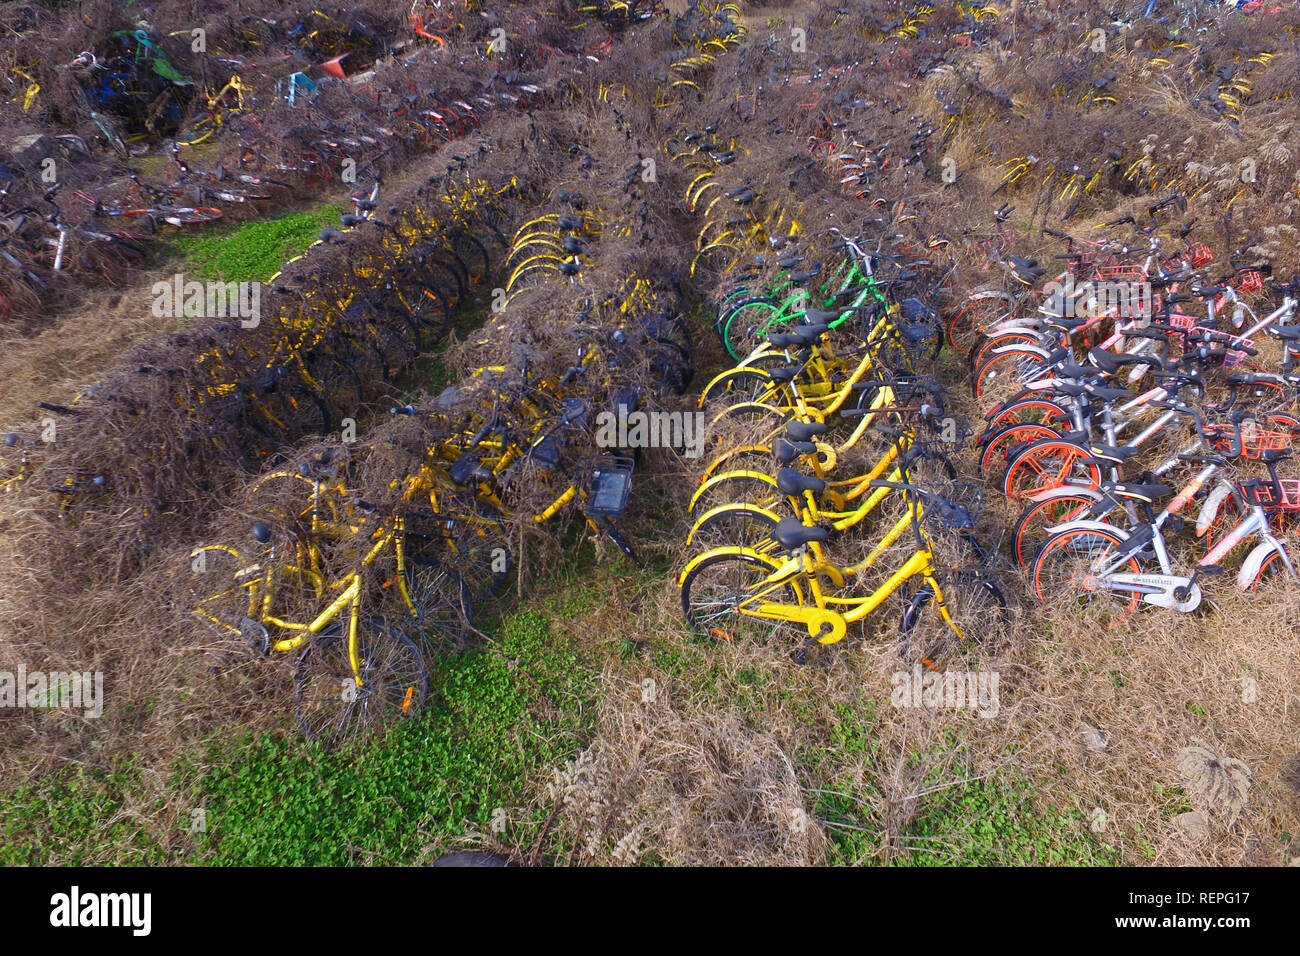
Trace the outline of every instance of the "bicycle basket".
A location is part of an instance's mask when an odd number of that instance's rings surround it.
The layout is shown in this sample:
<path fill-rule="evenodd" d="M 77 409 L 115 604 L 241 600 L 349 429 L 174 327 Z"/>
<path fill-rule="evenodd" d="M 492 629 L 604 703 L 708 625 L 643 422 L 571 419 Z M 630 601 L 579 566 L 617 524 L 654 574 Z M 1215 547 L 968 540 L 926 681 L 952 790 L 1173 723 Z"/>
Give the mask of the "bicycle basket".
<path fill-rule="evenodd" d="M 1255 270 L 1247 270 L 1238 274 L 1235 284 L 1238 292 L 1245 293 L 1251 293 L 1259 291 L 1264 288 L 1264 279 L 1262 274 Z"/>
<path fill-rule="evenodd" d="M 1223 367 L 1228 368 L 1237 366 L 1248 357 L 1246 352 L 1228 347 L 1223 362 Z M 1188 330 L 1189 335 L 1193 340 L 1198 336 L 1208 334 L 1212 336 L 1219 334 L 1219 330 L 1206 327 L 1194 326 Z M 1239 337 L 1236 342 L 1246 348 L 1253 347 L 1253 339 Z M 1198 343 L 1193 342 L 1191 347 L 1196 348 Z"/>
<path fill-rule="evenodd" d="M 586 515 L 591 518 L 606 518 L 615 519 L 621 516 L 627 507 L 630 495 L 634 465 L 633 459 L 611 456 L 601 460 L 592 474 L 586 506 Z"/>
<path fill-rule="evenodd" d="M 1250 504 L 1254 504 L 1267 508 L 1274 508 L 1291 511 L 1300 510 L 1300 480 L 1286 479 L 1278 479 L 1275 489 L 1272 482 L 1266 482 L 1256 485 L 1249 484 L 1241 485 L 1239 489 L 1244 499 Z"/>
<path fill-rule="evenodd" d="M 1097 270 L 1098 278 L 1111 281 L 1144 282 L 1147 278 L 1147 273 L 1142 265 L 1119 265 L 1099 266 Z"/>
<path fill-rule="evenodd" d="M 1242 446 L 1241 457 L 1250 460 L 1259 460 L 1266 451 L 1284 450 L 1290 447 L 1292 439 L 1291 433 L 1251 427 L 1248 423 L 1242 427 Z M 1233 428 L 1228 426 L 1208 426 L 1205 430 L 1217 450 L 1227 452 L 1231 450 L 1235 433 Z"/>
<path fill-rule="evenodd" d="M 1214 260 L 1214 254 L 1205 243 L 1198 242 L 1193 244 L 1188 248 L 1187 259 L 1192 267 L 1198 268 L 1208 264 Z"/>

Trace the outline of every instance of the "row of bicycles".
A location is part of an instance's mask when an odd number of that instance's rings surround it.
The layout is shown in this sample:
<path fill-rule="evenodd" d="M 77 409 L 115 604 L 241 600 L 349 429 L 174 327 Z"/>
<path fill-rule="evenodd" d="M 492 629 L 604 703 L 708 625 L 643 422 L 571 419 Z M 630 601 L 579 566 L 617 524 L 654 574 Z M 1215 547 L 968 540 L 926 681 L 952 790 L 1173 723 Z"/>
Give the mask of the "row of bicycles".
<path fill-rule="evenodd" d="M 723 640 L 759 635 L 793 648 L 794 660 L 805 662 L 812 647 L 840 642 L 850 624 L 872 617 L 896 593 L 905 597 L 900 631 L 911 654 L 935 668 L 978 622 L 987 634 L 1006 603 L 989 570 L 992 553 L 975 533 L 981 498 L 974 487 L 960 483 L 951 458 L 965 437 L 961 421 L 945 409 L 945 390 L 932 374 L 940 344 L 933 262 L 886 251 L 884 236 L 875 242 L 834 233 L 832 267 L 806 263 L 795 253 L 782 256 L 775 278 L 757 287 L 744 275 L 733 276 L 714 301 L 718 335 L 729 347 L 748 346 L 743 359 L 707 384 L 700 399 L 714 441 L 690 504 L 690 556 L 678 577 L 683 612 L 692 627 Z M 932 608 L 943 625 L 939 633 L 921 625 L 925 608 Z"/>
<path fill-rule="evenodd" d="M 131 50 L 110 55 L 84 51 L 68 68 L 83 76 L 78 87 L 98 125 L 98 134 L 65 133 L 49 139 L 46 159 L 68 173 L 51 187 L 44 167 L 6 169 L 0 183 L 0 319 L 37 321 L 71 276 L 118 282 L 149 261 L 148 253 L 159 231 L 206 226 L 233 210 L 240 218 L 262 214 L 310 191 L 353 188 L 371 170 L 396 167 L 404 157 L 429 153 L 477 132 L 490 114 L 529 110 L 544 96 L 544 78 L 515 71 L 501 72 L 496 56 L 466 57 L 465 51 L 427 44 L 408 47 L 390 62 L 371 63 L 383 49 L 381 28 L 359 13 L 335 18 L 314 10 L 307 24 L 268 23 L 250 15 L 242 20 L 240 52 L 287 44 L 338 52 L 331 63 L 365 51 L 367 70 L 348 75 L 347 82 L 325 84 L 300 71 L 271 89 L 238 71 L 243 60 L 225 57 L 219 78 L 206 85 L 177 71 L 148 30 L 114 32 L 110 42 Z M 136 155 L 113 122 L 115 104 L 137 110 L 160 98 L 141 94 L 138 76 L 147 76 L 185 93 L 185 123 L 169 122 L 167 135 L 151 135 L 168 164 L 147 178 L 121 161 L 107 175 L 92 175 L 97 148 L 105 137 L 125 161 Z M 577 25 L 643 19 L 647 11 L 596 6 L 577 11 Z M 40 118 L 40 86 L 34 79 L 21 99 L 26 119 Z M 553 55 L 599 61 L 579 39 L 563 49 L 548 47 Z M 447 10 L 441 15 L 465 18 L 467 10 Z M 174 96 L 166 100 L 177 111 L 183 102 Z"/>
<path fill-rule="evenodd" d="M 249 645 L 259 654 L 294 656 L 294 707 L 304 735 L 331 748 L 419 711 L 427 693 L 429 661 L 450 647 L 464 646 L 477 617 L 515 575 L 522 583 L 531 531 L 548 525 L 554 538 L 573 525 L 611 544 L 631 562 L 642 561 L 635 543 L 616 523 L 628 508 L 641 449 L 601 440 L 597 418 L 603 412 L 624 418 L 682 393 L 692 377 L 692 344 L 673 282 L 635 264 L 663 247 L 664 239 L 648 219 L 639 179 L 621 176 L 615 163 L 575 146 L 571 161 L 578 174 L 554 186 L 508 237 L 492 273 L 499 284 L 487 320 L 452 351 L 451 365 L 490 355 L 494 364 L 471 365 L 448 386 L 391 408 L 387 422 L 372 424 L 363 443 L 328 446 L 249 482 L 235 513 L 256 518 L 247 539 L 199 547 L 189 554 L 187 607 L 229 641 Z"/>
<path fill-rule="evenodd" d="M 1010 258 L 1006 265 L 1017 289 L 967 304 L 948 331 L 954 342 L 969 339 L 973 392 L 986 421 L 977 443 L 983 476 L 1020 512 L 1011 534 L 1011 550 L 1030 575 L 1033 592 L 1045 605 L 1078 607 L 1101 626 L 1114 627 L 1144 604 L 1190 612 L 1202 602 L 1202 581 L 1231 569 L 1241 590 L 1256 591 L 1271 577 L 1295 575 L 1284 535 L 1299 504 L 1295 480 L 1285 476 L 1297 431 L 1296 310 L 1300 281 L 1274 282 L 1268 262 L 1216 268 L 1208 246 L 1189 241 L 1186 227 L 1161 240 L 1155 212 L 1182 200 L 1175 195 L 1149 208 L 1149 222 L 1138 229 L 1131 217 L 1106 224 L 1134 228 L 1135 238 L 1080 239 L 1049 229 L 1066 249 L 1058 257 L 1061 273 L 1044 283 L 1048 269 L 1032 259 Z"/>

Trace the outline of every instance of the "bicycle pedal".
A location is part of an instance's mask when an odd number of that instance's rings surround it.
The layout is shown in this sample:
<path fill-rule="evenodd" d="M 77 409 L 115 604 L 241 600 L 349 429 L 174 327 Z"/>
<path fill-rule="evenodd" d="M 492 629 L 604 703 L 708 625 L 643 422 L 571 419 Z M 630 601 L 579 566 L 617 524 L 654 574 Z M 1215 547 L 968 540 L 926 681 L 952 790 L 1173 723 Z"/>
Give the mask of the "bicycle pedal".
<path fill-rule="evenodd" d="M 800 646 L 790 653 L 791 660 L 796 664 L 802 666 L 807 664 L 808 660 L 808 648 L 805 644 Z"/>

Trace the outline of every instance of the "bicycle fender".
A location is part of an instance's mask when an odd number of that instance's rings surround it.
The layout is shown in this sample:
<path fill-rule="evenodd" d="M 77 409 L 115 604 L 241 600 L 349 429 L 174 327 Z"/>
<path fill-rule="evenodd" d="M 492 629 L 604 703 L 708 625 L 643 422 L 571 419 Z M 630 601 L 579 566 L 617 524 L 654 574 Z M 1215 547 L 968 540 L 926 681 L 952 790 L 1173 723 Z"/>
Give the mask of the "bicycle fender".
<path fill-rule="evenodd" d="M 694 535 L 699 526 L 712 517 L 733 510 L 759 513 L 771 519 L 775 523 L 779 523 L 780 519 L 774 512 L 758 505 L 732 502 L 716 506 L 710 509 L 695 522 L 688 535 L 687 545 L 693 542 Z"/>
<path fill-rule="evenodd" d="M 1128 532 L 1116 526 L 1102 521 L 1087 519 L 1082 520 L 1070 521 L 1044 529 L 1050 534 L 1054 535 L 1064 531 L 1081 530 L 1088 530 L 1105 532 L 1113 535 L 1125 542 L 1130 536 Z"/>
<path fill-rule="evenodd" d="M 708 393 L 710 389 L 714 384 L 731 375 L 737 370 L 734 366 L 719 374 L 709 381 L 701 392 L 701 396 L 697 403 L 697 407 L 703 408 L 705 400 L 704 396 Z M 765 370 L 758 368 L 747 367 L 746 370 L 758 375 L 766 376 L 770 380 L 770 376 Z"/>
<path fill-rule="evenodd" d="M 1066 495 L 1088 497 L 1095 501 L 1099 501 L 1103 495 L 1097 489 L 1067 486 L 1060 487 L 1045 489 L 1027 497 L 1027 500 L 1038 503 Z"/>
<path fill-rule="evenodd" d="M 771 557 L 760 553 L 752 549 L 738 546 L 722 546 L 704 552 L 692 558 L 678 575 L 677 584 L 681 587 L 689 573 L 706 560 L 713 557 L 725 555 L 732 556 L 746 556 L 751 557 L 775 570 L 781 567 L 782 563 Z"/>
<path fill-rule="evenodd" d="M 1197 537 L 1203 537 L 1207 532 L 1223 503 L 1231 496 L 1233 489 L 1231 484 L 1221 480 L 1207 496 L 1198 514 L 1195 526 L 1195 533 Z"/>
<path fill-rule="evenodd" d="M 1242 590 L 1249 590 L 1253 587 L 1266 559 L 1274 553 L 1281 550 L 1274 544 L 1266 541 L 1257 545 L 1248 555 L 1238 573 L 1236 583 L 1238 588 Z M 1287 556 L 1283 551 L 1282 558 L 1287 561 Z"/>
<path fill-rule="evenodd" d="M 985 288 L 976 290 L 969 295 L 966 300 L 966 306 L 976 302 L 992 300 L 1001 300 L 1010 307 L 1013 302 L 1012 297 L 1002 290 L 995 288 Z"/>
<path fill-rule="evenodd" d="M 988 353 L 990 356 L 1003 354 L 1013 352 L 1023 352 L 1036 354 L 1045 360 L 1048 358 L 1050 353 L 1042 347 L 1025 343 L 1010 343 L 1010 344 L 999 346 Z"/>
<path fill-rule="evenodd" d="M 734 372 L 734 368 L 752 369 L 758 371 L 766 371 L 764 368 L 751 365 L 751 363 L 773 355 L 785 358 L 785 352 L 776 348 L 767 343 L 763 343 L 730 370 Z"/>
<path fill-rule="evenodd" d="M 735 471 L 722 472 L 711 477 L 700 486 L 692 497 L 688 506 L 688 512 L 693 510 L 698 500 L 706 491 L 729 478 L 738 476 L 757 479 L 771 485 L 774 490 L 777 486 L 775 480 L 771 476 L 761 472 L 750 470 L 733 470 Z"/>

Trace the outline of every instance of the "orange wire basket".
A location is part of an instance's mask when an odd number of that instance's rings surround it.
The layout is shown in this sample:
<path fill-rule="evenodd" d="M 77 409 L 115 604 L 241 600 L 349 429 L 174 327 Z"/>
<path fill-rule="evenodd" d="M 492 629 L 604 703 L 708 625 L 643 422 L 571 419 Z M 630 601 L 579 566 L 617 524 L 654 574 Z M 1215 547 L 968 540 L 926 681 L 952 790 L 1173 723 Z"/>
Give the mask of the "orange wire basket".
<path fill-rule="evenodd" d="M 1208 264 L 1214 260 L 1214 256 L 1212 252 L 1206 244 L 1198 242 L 1193 244 L 1188 248 L 1187 259 L 1191 266 L 1198 268 Z"/>
<path fill-rule="evenodd" d="M 1263 289 L 1264 285 L 1263 275 L 1259 272 L 1255 270 L 1247 270 L 1238 274 L 1234 281 L 1237 291 L 1243 293 L 1252 293 Z"/>
<path fill-rule="evenodd" d="M 1103 265 L 1097 267 L 1097 278 L 1104 280 L 1115 281 L 1144 282 L 1148 277 L 1145 269 L 1142 265 L 1124 264 L 1120 265 Z"/>
<path fill-rule="evenodd" d="M 1274 483 L 1270 482 L 1252 488 L 1240 487 L 1241 494 L 1248 502 L 1262 507 L 1293 511 L 1300 511 L 1300 480 L 1292 479 L 1279 479 L 1274 488 Z"/>
<path fill-rule="evenodd" d="M 1248 423 L 1242 427 L 1242 443 L 1241 457 L 1250 460 L 1260 460 L 1265 452 L 1288 449 L 1291 445 L 1292 433 L 1252 427 Z M 1219 452 L 1230 452 L 1235 438 L 1235 429 L 1230 426 L 1207 426 L 1205 430 L 1207 436 Z"/>

